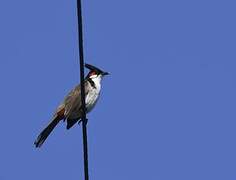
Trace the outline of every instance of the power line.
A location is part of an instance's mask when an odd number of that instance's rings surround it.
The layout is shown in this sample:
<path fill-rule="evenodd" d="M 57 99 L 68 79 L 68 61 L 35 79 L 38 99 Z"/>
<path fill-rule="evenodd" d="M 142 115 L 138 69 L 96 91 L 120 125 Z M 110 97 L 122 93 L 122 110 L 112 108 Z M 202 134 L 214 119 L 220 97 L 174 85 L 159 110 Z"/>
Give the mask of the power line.
<path fill-rule="evenodd" d="M 84 78 L 84 62 L 83 43 L 83 28 L 82 9 L 81 0 L 77 0 L 77 8 L 78 26 L 78 38 L 79 48 L 80 66 L 80 76 L 81 92 L 82 110 L 82 119 L 81 117 L 82 123 L 83 139 L 83 143 L 84 161 L 84 174 L 85 180 L 89 180 L 88 165 L 88 153 L 87 134 L 87 121 L 86 114 L 85 97 Z"/>

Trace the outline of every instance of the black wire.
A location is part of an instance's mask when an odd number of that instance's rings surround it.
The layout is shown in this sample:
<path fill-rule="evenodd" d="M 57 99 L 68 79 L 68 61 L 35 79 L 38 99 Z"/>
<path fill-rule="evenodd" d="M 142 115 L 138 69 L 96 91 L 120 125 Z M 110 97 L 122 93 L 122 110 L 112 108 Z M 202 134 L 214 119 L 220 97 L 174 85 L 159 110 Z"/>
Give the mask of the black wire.
<path fill-rule="evenodd" d="M 88 153 L 87 134 L 87 123 L 86 112 L 85 101 L 85 97 L 84 78 L 84 62 L 83 43 L 83 28 L 82 15 L 81 0 L 77 0 L 77 7 L 78 25 L 78 33 L 79 47 L 80 65 L 80 74 L 81 92 L 82 110 L 82 121 L 83 139 L 83 143 L 84 161 L 84 174 L 85 180 L 89 180 L 88 165 Z"/>

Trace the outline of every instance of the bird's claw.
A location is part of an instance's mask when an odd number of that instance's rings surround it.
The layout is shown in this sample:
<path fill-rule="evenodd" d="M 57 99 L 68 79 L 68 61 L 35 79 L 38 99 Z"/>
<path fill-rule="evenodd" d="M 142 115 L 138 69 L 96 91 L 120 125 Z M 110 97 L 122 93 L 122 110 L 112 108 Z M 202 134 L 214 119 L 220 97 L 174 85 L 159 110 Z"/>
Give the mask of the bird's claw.
<path fill-rule="evenodd" d="M 78 122 L 79 126 L 82 121 L 82 124 L 85 123 L 86 126 L 88 122 L 88 119 L 87 118 L 83 120 L 81 120 Z M 85 122 L 83 122 L 83 121 L 84 121 Z"/>
<path fill-rule="evenodd" d="M 86 126 L 88 122 L 88 119 L 86 118 L 84 120 Z"/>

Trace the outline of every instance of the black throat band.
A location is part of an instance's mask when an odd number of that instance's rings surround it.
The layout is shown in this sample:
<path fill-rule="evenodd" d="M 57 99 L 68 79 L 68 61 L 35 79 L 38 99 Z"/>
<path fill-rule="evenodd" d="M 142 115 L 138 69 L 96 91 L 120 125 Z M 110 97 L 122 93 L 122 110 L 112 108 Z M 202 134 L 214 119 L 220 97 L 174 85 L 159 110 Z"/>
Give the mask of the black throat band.
<path fill-rule="evenodd" d="M 94 81 L 90 78 L 88 78 L 88 81 L 92 87 L 96 89 L 96 87 Z"/>

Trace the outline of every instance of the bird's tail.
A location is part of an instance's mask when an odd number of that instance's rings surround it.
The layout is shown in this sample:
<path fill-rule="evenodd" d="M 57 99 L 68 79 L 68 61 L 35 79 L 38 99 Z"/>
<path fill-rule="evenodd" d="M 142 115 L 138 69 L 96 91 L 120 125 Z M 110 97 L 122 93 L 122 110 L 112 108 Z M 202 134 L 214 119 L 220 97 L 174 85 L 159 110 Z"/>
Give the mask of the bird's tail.
<path fill-rule="evenodd" d="M 54 118 L 48 125 L 39 135 L 35 141 L 34 143 L 36 147 L 36 148 L 41 147 L 44 142 L 55 127 L 59 122 L 61 120 L 57 117 L 54 117 Z"/>

